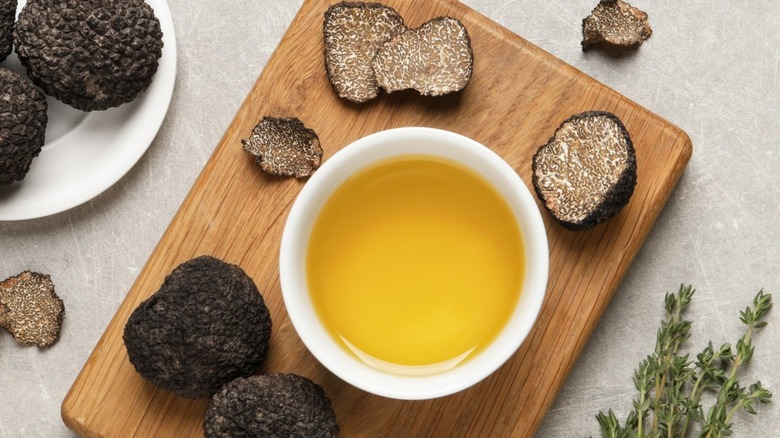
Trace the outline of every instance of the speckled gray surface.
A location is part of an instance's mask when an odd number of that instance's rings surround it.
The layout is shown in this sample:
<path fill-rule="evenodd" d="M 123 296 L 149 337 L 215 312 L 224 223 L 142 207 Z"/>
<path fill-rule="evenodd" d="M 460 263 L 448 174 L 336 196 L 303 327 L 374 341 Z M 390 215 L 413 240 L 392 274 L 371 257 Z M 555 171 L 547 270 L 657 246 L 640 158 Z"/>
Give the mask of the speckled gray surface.
<path fill-rule="evenodd" d="M 652 349 L 664 294 L 686 281 L 699 289 L 690 309 L 695 324 L 689 345 L 698 350 L 709 338 L 716 343 L 735 342 L 741 327 L 737 314 L 760 288 L 780 293 L 780 156 L 776 142 L 780 135 L 780 32 L 780 9 L 774 0 L 712 2 L 708 1 L 637 0 L 632 3 L 649 13 L 654 35 L 633 55 L 617 58 L 580 50 L 580 24 L 597 0 L 467 0 L 471 7 L 683 128 L 693 139 L 694 151 L 689 166 L 539 430 L 539 437 L 599 436 L 594 414 L 609 406 L 624 414 L 633 396 L 632 372 L 638 361 Z M 28 269 L 50 273 L 68 310 L 60 342 L 46 351 L 18 346 L 9 335 L 0 332 L 0 438 L 70 436 L 58 414 L 63 397 L 283 34 L 298 9 L 300 1 L 193 2 L 168 0 L 177 33 L 179 63 L 176 87 L 168 116 L 151 148 L 125 178 L 99 197 L 75 209 L 45 219 L 0 223 L 0 278 Z M 746 381 L 759 377 L 767 387 L 780 392 L 777 363 L 780 359 L 780 319 L 775 311 L 763 332 L 757 335 L 755 357 L 745 373 Z M 760 407 L 758 418 L 742 414 L 734 428 L 735 436 L 780 437 L 780 408 L 775 404 Z"/>

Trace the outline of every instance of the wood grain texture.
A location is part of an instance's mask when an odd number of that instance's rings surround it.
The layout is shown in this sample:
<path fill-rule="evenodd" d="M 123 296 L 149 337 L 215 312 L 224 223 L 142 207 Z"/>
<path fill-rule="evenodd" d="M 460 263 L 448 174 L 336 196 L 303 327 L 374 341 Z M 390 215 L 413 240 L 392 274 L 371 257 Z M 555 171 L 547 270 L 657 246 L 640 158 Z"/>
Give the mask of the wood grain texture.
<path fill-rule="evenodd" d="M 684 169 L 692 151 L 688 136 L 672 125 L 465 6 L 450 0 L 419 2 L 389 1 L 413 28 L 434 17 L 446 14 L 460 19 L 470 32 L 475 55 L 474 75 L 469 86 L 458 95 L 427 99 L 405 92 L 384 95 L 360 107 L 338 99 L 327 80 L 323 66 L 322 17 L 331 1 L 310 0 L 305 2 L 105 332 L 62 404 L 62 416 L 67 425 L 80 435 L 92 437 L 127 436 L 202 436 L 201 420 L 206 401 L 182 399 L 143 380 L 129 364 L 121 337 L 125 322 L 136 306 L 159 288 L 166 274 L 181 262 L 205 253 L 242 266 L 262 290 L 275 324 L 269 357 L 259 372 L 295 372 L 322 384 L 332 401 L 344 436 L 426 436 L 523 437 L 533 435 Z M 379 398 L 349 386 L 322 367 L 305 348 L 289 322 L 282 300 L 278 276 L 278 253 L 282 229 L 290 206 L 305 181 L 269 177 L 262 174 L 240 144 L 263 115 L 297 117 L 318 133 L 327 158 L 348 143 L 375 131 L 402 126 L 428 126 L 455 131 L 487 145 L 504 158 L 531 188 L 531 156 L 549 138 L 560 123 L 574 113 L 588 110 L 609 110 L 621 118 L 633 138 L 638 160 L 638 184 L 630 204 L 616 218 L 587 232 L 573 233 L 558 226 L 544 213 L 550 247 L 550 278 L 547 297 L 536 326 L 518 352 L 492 376 L 464 392 L 434 400 L 408 402 Z"/>

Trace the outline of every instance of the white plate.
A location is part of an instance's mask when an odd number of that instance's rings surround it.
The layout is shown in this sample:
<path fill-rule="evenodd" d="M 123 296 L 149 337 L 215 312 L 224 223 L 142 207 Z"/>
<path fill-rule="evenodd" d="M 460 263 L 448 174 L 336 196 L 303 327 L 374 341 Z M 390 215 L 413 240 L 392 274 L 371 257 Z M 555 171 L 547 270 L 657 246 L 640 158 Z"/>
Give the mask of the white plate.
<path fill-rule="evenodd" d="M 110 187 L 129 171 L 149 147 L 162 124 L 172 97 L 176 72 L 176 45 L 173 24 L 166 0 L 146 0 L 160 21 L 164 43 L 158 69 L 150 86 L 143 95 L 132 102 L 112 109 L 87 113 L 79 111 L 49 97 L 48 121 L 45 144 L 39 156 L 33 160 L 30 170 L 23 181 L 0 187 L 0 221 L 31 219 L 58 213 L 81 204 L 95 197 Z M 0 66 L 19 72 L 26 77 L 24 69 L 13 52 Z M 26 1 L 19 1 L 20 10 Z"/>

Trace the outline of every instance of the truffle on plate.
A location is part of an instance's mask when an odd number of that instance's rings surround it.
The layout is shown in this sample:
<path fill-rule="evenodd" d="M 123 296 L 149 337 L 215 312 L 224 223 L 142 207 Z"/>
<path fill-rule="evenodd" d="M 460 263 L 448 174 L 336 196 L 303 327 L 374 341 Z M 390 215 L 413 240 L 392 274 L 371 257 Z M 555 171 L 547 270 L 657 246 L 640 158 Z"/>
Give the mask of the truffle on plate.
<path fill-rule="evenodd" d="M 204 430 L 206 438 L 254 437 L 336 438 L 339 430 L 331 403 L 321 387 L 307 378 L 293 374 L 273 374 L 271 375 L 258 375 L 234 380 L 224 386 L 211 399 L 204 418 Z"/>
<path fill-rule="evenodd" d="M 310 176 L 320 165 L 323 152 L 317 135 L 312 129 L 306 128 L 298 118 L 277 118 L 265 116 L 254 128 L 249 138 L 242 140 L 244 150 L 254 156 L 257 163 L 264 171 L 272 175 L 287 176 L 301 178 Z"/>
<path fill-rule="evenodd" d="M 45 130 L 47 123 L 47 102 L 43 93 L 19 75 L 7 69 L 0 68 L 0 185 L 8 185 L 16 181 L 21 181 L 27 174 L 33 159 L 38 156 L 44 144 Z"/>
<path fill-rule="evenodd" d="M 652 30 L 648 22 L 648 17 L 646 13 L 621 0 L 600 0 L 599 4 L 594 8 L 591 14 L 583 20 L 582 27 L 583 39 L 581 43 L 583 50 L 602 45 L 626 48 L 637 47 L 652 35 Z"/>
<path fill-rule="evenodd" d="M 17 0 L 0 0 L 0 61 L 5 60 L 8 55 L 12 52 L 13 40 L 12 35 L 16 14 Z"/>
<path fill-rule="evenodd" d="M 380 46 L 406 30 L 403 19 L 393 8 L 378 3 L 340 2 L 329 7 L 325 14 L 323 26 L 325 49 L 324 53 L 327 76 L 333 87 L 340 97 L 358 103 L 364 102 L 377 96 L 378 88 L 371 62 Z"/>
<path fill-rule="evenodd" d="M 60 330 L 64 316 L 64 303 L 56 294 L 50 276 L 34 272 L 25 271 L 16 276 L 11 277 L 0 283 L 0 326 L 8 330 L 19 343 L 41 347 L 49 347 L 59 339 Z"/>
<path fill-rule="evenodd" d="M 20 60 L 26 69 L 29 77 L 48 94 L 67 104 L 84 111 L 103 110 L 132 101 L 146 90 L 157 70 L 163 47 L 161 26 L 151 7 L 142 0 L 36 0 L 27 2 L 18 17 L 14 32 L 14 43 Z"/>
<path fill-rule="evenodd" d="M 410 30 L 398 35 L 380 48 L 371 63 L 379 86 L 389 92 L 413 88 L 423 95 L 438 96 L 462 90 L 469 82 L 473 72 L 473 53 L 469 35 L 464 25 L 456 19 L 449 17 L 438 17 L 427 22 L 417 29 Z"/>
<path fill-rule="evenodd" d="M 637 178 L 636 154 L 628 132 L 618 117 L 611 113 L 602 111 L 594 111 L 577 114 L 564 121 L 547 143 L 539 148 L 533 157 L 533 184 L 537 195 L 554 219 L 565 228 L 576 231 L 589 229 L 617 214 L 628 202 L 633 193 Z"/>
<path fill-rule="evenodd" d="M 271 330 L 271 319 L 263 298 L 251 278 L 239 267 L 209 256 L 202 256 L 180 264 L 170 273 L 159 290 L 135 309 L 126 324 L 123 337 L 130 361 L 139 374 L 156 385 L 188 398 L 208 397 L 229 381 L 235 378 L 252 374 L 266 358 Z"/>

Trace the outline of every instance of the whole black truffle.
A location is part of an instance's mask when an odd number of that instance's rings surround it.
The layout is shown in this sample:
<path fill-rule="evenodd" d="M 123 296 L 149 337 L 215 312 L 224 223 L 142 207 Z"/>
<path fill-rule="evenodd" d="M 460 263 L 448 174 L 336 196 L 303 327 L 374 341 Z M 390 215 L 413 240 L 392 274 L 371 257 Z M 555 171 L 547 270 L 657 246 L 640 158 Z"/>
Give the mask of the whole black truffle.
<path fill-rule="evenodd" d="M 237 377 L 251 375 L 266 358 L 271 330 L 271 319 L 263 299 L 251 278 L 240 268 L 209 256 L 201 256 L 179 265 L 166 278 L 160 290 L 138 306 L 130 317 L 125 327 L 123 339 L 131 362 L 139 374 L 153 383 L 187 398 L 199 398 L 211 396 L 225 383 Z"/>
<path fill-rule="evenodd" d="M 204 420 L 204 430 L 206 438 L 229 437 L 272 437 L 325 438 L 337 437 L 339 430 L 331 403 L 321 387 L 307 378 L 292 374 L 275 374 L 273 375 L 258 375 L 234 380 L 227 384 L 211 398 Z"/>
<path fill-rule="evenodd" d="M 48 120 L 46 99 L 42 92 L 25 80 L 19 75 L 7 69 L 0 68 L 0 185 L 7 185 L 23 179 L 29 170 L 32 160 L 39 154 L 44 143 L 46 125 Z"/>
<path fill-rule="evenodd" d="M 142 0 L 35 0 L 27 3 L 20 13 L 14 31 L 14 42 L 18 55 L 30 78 L 48 94 L 78 109 L 86 111 L 103 110 L 132 101 L 148 87 L 157 69 L 163 46 L 160 24 L 151 7 Z"/>
<path fill-rule="evenodd" d="M 0 61 L 5 60 L 12 50 L 12 34 L 16 15 L 17 1 L 15 0 L 0 0 Z"/>

